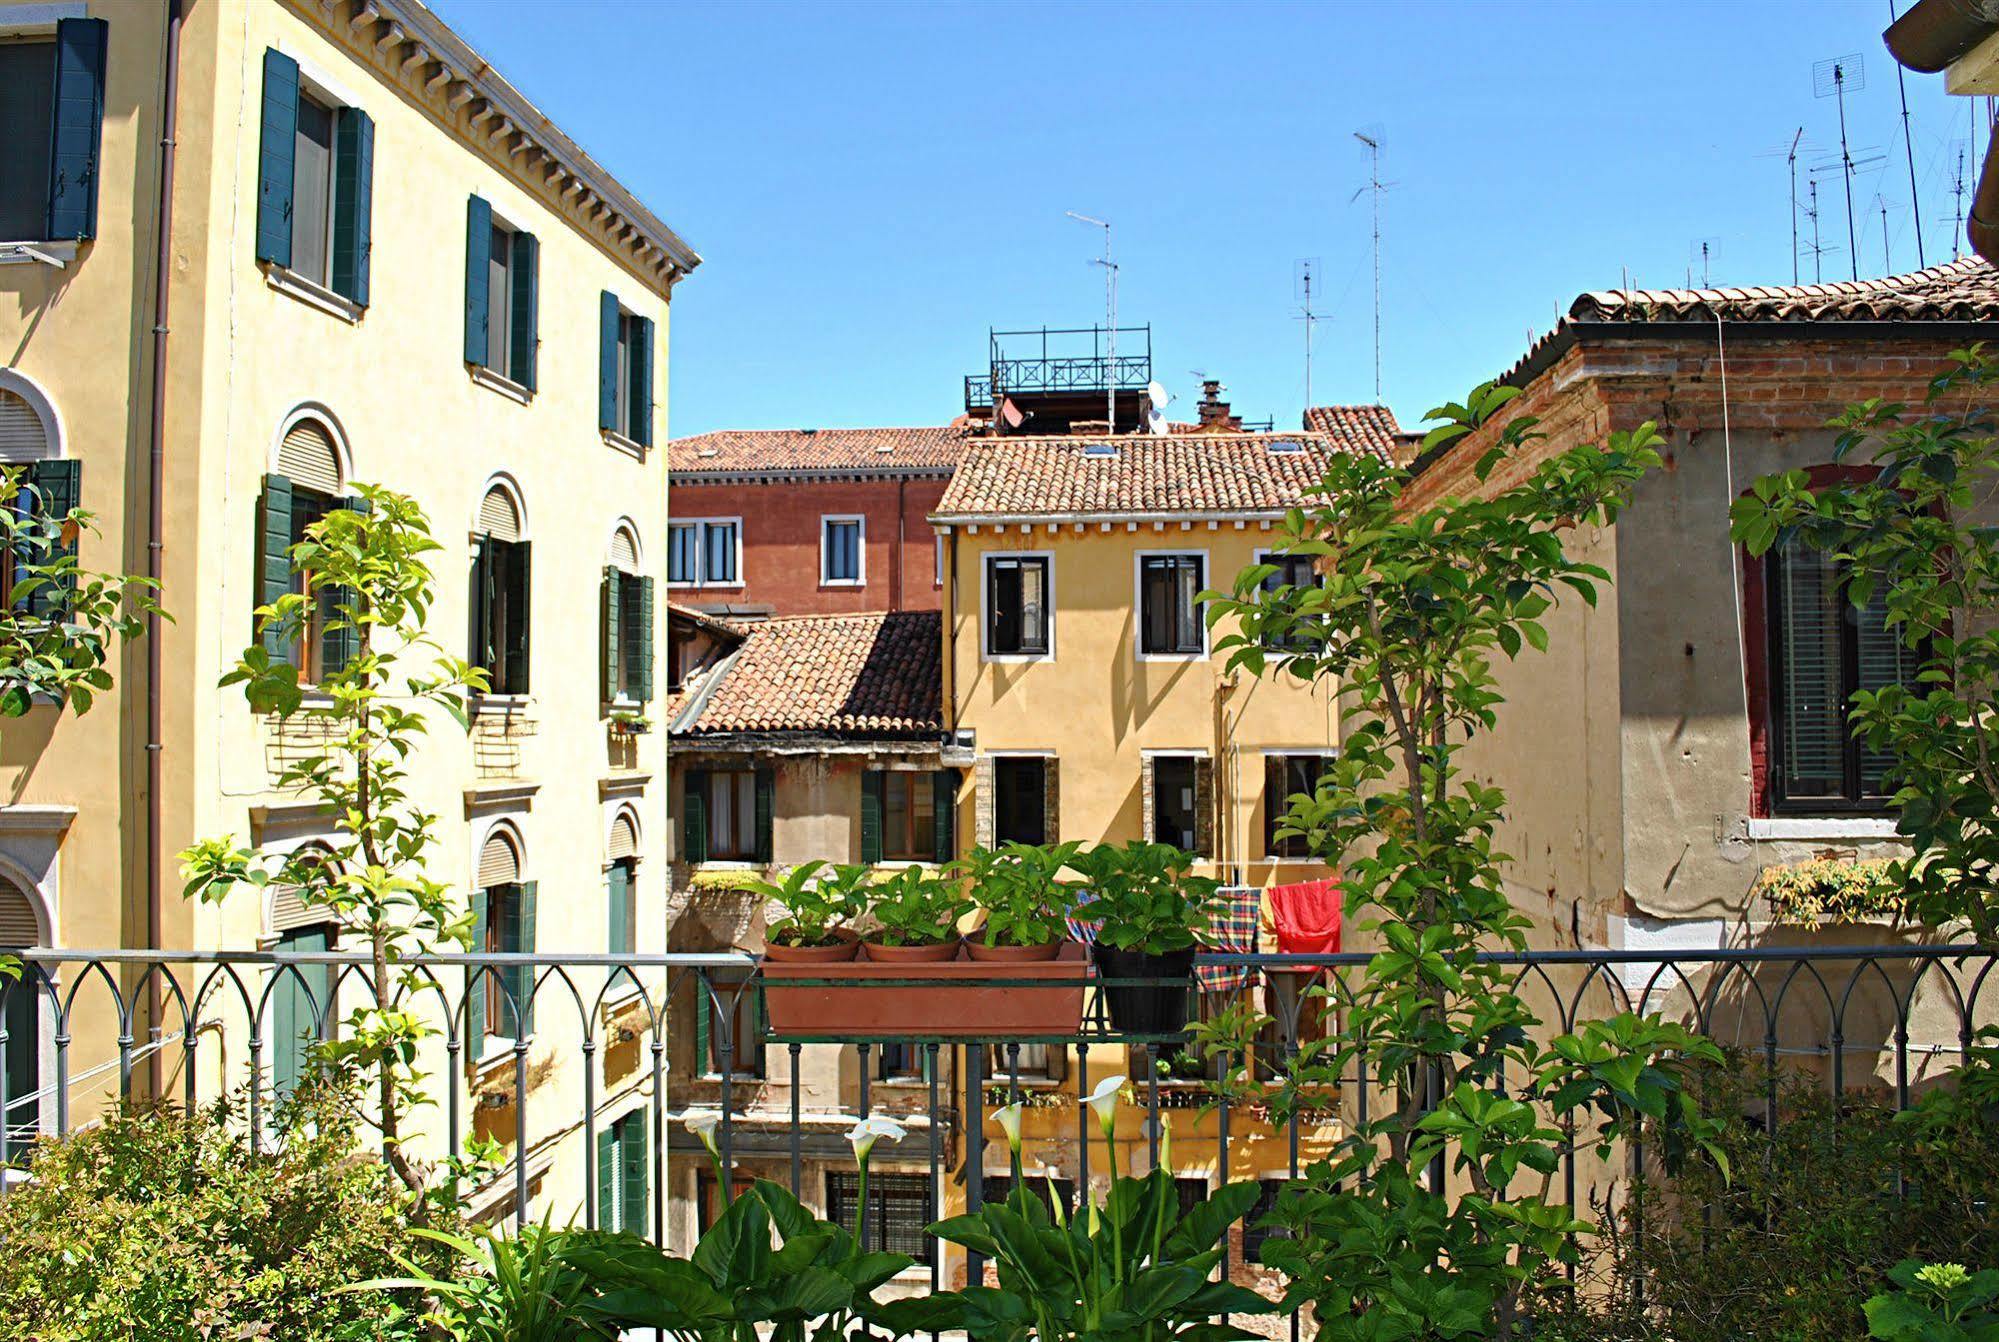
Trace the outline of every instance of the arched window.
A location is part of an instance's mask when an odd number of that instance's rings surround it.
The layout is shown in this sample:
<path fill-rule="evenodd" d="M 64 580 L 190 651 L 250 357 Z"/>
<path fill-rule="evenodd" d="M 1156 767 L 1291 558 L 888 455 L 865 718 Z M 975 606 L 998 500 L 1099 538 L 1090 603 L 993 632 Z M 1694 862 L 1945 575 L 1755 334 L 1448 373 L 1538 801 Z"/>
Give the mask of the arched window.
<path fill-rule="evenodd" d="M 470 661 L 487 672 L 490 693 L 517 695 L 529 693 L 529 638 L 531 595 L 531 553 L 520 498 L 508 481 L 494 480 L 483 494 L 478 511 L 471 594 L 473 642 Z"/>
<path fill-rule="evenodd" d="M 0 468 L 19 472 L 19 483 L 27 488 L 7 492 L 0 502 L 23 522 L 36 516 L 61 518 L 80 505 L 80 461 L 61 458 L 59 434 L 52 407 L 34 386 L 18 375 L 0 368 Z M 47 564 L 63 553 L 75 555 L 74 540 L 55 546 L 34 545 L 17 552 L 17 546 L 0 544 L 0 603 L 12 605 L 18 563 Z M 24 594 L 21 601 L 30 614 L 54 615 L 63 609 L 62 590 L 44 584 Z"/>
<path fill-rule="evenodd" d="M 630 807 L 623 807 L 613 819 L 608 846 L 607 889 L 609 937 L 608 950 L 614 954 L 629 954 L 637 951 L 637 916 L 636 881 L 639 852 L 639 831 L 635 814 Z"/>
<path fill-rule="evenodd" d="M 1 1016 L 7 1033 L 4 1055 L 6 1109 L 4 1120 L 10 1145 L 32 1139 L 41 1130 L 41 1071 L 40 988 L 32 973 L 24 973 L 20 979 L 0 980 L 0 995 L 7 999 Z M 0 874 L 0 951 L 22 949 L 43 940 L 34 904 L 19 886 Z"/>
<path fill-rule="evenodd" d="M 639 549 L 636 527 L 627 519 L 621 519 L 613 531 L 601 590 L 603 697 L 606 702 L 644 703 L 651 699 L 653 678 L 654 612 L 654 580 L 640 572 Z"/>
<path fill-rule="evenodd" d="M 281 428 L 259 501 L 257 533 L 258 551 L 256 606 L 268 606 L 286 594 L 304 591 L 303 578 L 294 571 L 290 550 L 306 538 L 307 528 L 338 508 L 364 508 L 364 502 L 345 498 L 344 456 L 336 428 L 321 414 L 304 409 L 288 417 Z M 263 635 L 265 649 L 299 667 L 301 681 L 311 685 L 340 670 L 356 652 L 356 631 L 336 617 L 344 595 L 331 588 L 321 590 L 302 630 L 267 629 Z"/>
<path fill-rule="evenodd" d="M 519 835 L 512 825 L 503 821 L 494 825 L 478 851 L 475 884 L 471 898 L 474 921 L 474 950 L 492 953 L 531 953 L 535 950 L 536 882 L 524 879 L 524 849 Z M 533 968 L 509 966 L 475 979 L 467 1006 L 472 1056 L 475 1060 L 497 1040 L 517 1041 L 533 1031 L 532 993 L 536 975 Z"/>

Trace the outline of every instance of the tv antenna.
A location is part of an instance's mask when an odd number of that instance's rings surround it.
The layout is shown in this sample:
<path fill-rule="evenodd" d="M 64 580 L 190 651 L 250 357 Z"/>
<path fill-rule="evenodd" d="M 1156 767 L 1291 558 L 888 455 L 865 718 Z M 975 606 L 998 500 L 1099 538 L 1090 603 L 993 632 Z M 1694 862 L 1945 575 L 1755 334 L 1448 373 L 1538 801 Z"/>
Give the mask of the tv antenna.
<path fill-rule="evenodd" d="M 1305 404 L 1308 409 L 1312 404 L 1312 356 L 1313 328 L 1320 315 L 1314 311 L 1312 294 L 1314 269 L 1319 263 L 1318 258 L 1300 258 L 1296 263 L 1294 286 L 1302 301 L 1301 313 L 1298 319 L 1302 321 L 1304 330 L 1304 382 Z"/>
<path fill-rule="evenodd" d="M 1926 268 L 1926 262 L 1916 169 L 1913 156 L 1911 121 L 1906 92 L 1905 70 L 1897 61 L 1896 71 L 1903 126 L 1905 154 L 1908 170 L 1916 245 L 1918 253 L 1918 268 Z M 1898 18 L 1895 0 L 1887 0 L 1893 24 Z"/>
<path fill-rule="evenodd" d="M 1890 248 L 1889 207 L 1884 194 L 1877 191 L 1875 204 L 1880 216 L 1882 231 L 1882 241 L 1884 257 L 1884 276 L 1894 273 Z"/>
<path fill-rule="evenodd" d="M 1692 276 L 1697 264 L 1701 274 L 1701 288 L 1711 288 L 1710 269 L 1713 251 L 1718 250 L 1720 240 L 1717 236 L 1691 240 L 1689 244 L 1689 255 L 1687 271 L 1687 288 L 1694 288 Z"/>
<path fill-rule="evenodd" d="M 1072 211 L 1065 211 L 1067 217 L 1090 226 L 1102 228 L 1104 237 L 1104 256 L 1090 263 L 1104 267 L 1106 277 L 1107 324 L 1106 328 L 1107 386 L 1107 434 L 1115 434 L 1115 400 L 1117 384 L 1116 327 L 1118 268 L 1113 259 L 1111 243 L 1111 226 L 1109 222 Z"/>
<path fill-rule="evenodd" d="M 1811 250 L 1814 260 L 1814 283 L 1823 283 L 1822 257 L 1830 248 L 1821 244 L 1820 213 L 1818 199 L 1818 181 L 1815 174 L 1808 177 L 1808 190 L 1809 202 L 1807 214 L 1811 224 Z"/>
<path fill-rule="evenodd" d="M 1843 99 L 1848 91 L 1858 92 L 1865 87 L 1864 63 L 1860 52 L 1815 62 L 1813 69 L 1814 92 L 1817 98 L 1833 97 L 1838 108 L 1843 175 L 1852 279 L 1858 279 L 1857 237 L 1854 219 L 1852 186 L 1855 166 L 1849 147 Z"/>
<path fill-rule="evenodd" d="M 1956 163 L 1953 193 L 1955 200 L 1955 214 L 1952 241 L 1952 256 L 1953 262 L 1961 258 L 1961 243 L 1965 230 L 1964 208 L 1965 186 L 1964 167 L 1968 141 L 1960 140 L 1956 142 Z"/>
<path fill-rule="evenodd" d="M 1374 398 L 1378 404 L 1381 399 L 1381 281 L 1380 248 L 1381 237 L 1379 204 L 1382 192 L 1394 184 L 1383 182 L 1380 177 L 1380 154 L 1383 137 L 1381 126 L 1375 125 L 1354 132 L 1354 137 L 1366 147 L 1370 157 L 1369 182 L 1355 192 L 1349 203 L 1365 192 L 1371 194 L 1372 228 L 1374 383 Z"/>
<path fill-rule="evenodd" d="M 1793 285 L 1798 284 L 1799 278 L 1797 175 L 1797 165 L 1798 149 L 1804 135 L 1804 127 L 1800 126 L 1795 134 L 1786 155 L 1789 173 L 1791 250 L 1793 262 Z"/>

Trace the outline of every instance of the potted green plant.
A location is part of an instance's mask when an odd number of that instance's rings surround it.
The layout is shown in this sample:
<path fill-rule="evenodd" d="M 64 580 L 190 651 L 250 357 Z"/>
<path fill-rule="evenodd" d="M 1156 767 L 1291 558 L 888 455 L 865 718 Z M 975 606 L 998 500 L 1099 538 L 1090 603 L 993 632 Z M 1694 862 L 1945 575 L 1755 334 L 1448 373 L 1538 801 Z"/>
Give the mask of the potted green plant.
<path fill-rule="evenodd" d="M 1198 936 L 1207 929 L 1219 886 L 1217 880 L 1192 874 L 1197 856 L 1166 844 L 1135 841 L 1122 845 L 1100 844 L 1071 858 L 1070 865 L 1084 876 L 1089 916 L 1099 925 L 1093 952 L 1113 1027 L 1129 1035 L 1176 1036 L 1187 1024 L 1189 988 Z"/>
<path fill-rule="evenodd" d="M 971 906 L 960 884 L 914 863 L 874 885 L 868 911 L 874 926 L 862 938 L 867 960 L 888 963 L 942 962 L 956 959 L 960 948 L 958 921 Z"/>
<path fill-rule="evenodd" d="M 764 959 L 780 963 L 830 964 L 855 959 L 860 941 L 852 925 L 866 906 L 862 888 L 870 869 L 860 866 L 831 866 L 817 859 L 791 868 L 780 882 L 747 881 L 746 888 L 783 908 L 783 916 L 766 927 Z"/>
<path fill-rule="evenodd" d="M 1078 842 L 1041 846 L 1012 842 L 995 852 L 977 847 L 955 866 L 966 879 L 972 904 L 982 913 L 982 924 L 966 944 L 972 960 L 1020 963 L 1058 959 L 1069 940 L 1067 920 L 1074 907 L 1075 888 L 1059 874 L 1074 861 L 1081 847 Z"/>

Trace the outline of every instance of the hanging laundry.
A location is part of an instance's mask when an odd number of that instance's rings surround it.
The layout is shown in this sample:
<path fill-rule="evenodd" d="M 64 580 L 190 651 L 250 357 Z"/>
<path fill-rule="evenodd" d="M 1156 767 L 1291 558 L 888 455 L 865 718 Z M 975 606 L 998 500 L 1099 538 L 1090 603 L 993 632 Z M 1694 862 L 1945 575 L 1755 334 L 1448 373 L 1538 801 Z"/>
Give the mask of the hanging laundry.
<path fill-rule="evenodd" d="M 1224 887 L 1218 893 L 1216 906 L 1208 929 L 1201 937 L 1203 949 L 1233 954 L 1253 954 L 1257 951 L 1261 893 L 1253 887 Z M 1235 992 L 1249 980 L 1252 970 L 1247 966 L 1211 966 L 1197 963 L 1195 973 L 1201 989 L 1208 992 Z"/>
<path fill-rule="evenodd" d="M 1341 950 L 1343 894 L 1337 877 L 1272 887 L 1270 891 L 1270 909 L 1276 951 L 1284 954 L 1337 953 Z"/>

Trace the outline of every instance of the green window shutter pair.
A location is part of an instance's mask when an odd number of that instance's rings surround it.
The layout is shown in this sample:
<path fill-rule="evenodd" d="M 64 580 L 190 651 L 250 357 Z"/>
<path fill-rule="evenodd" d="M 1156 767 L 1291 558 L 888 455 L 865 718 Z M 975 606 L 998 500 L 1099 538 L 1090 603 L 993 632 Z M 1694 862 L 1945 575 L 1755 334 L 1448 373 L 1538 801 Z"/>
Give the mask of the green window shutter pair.
<path fill-rule="evenodd" d="M 101 19 L 60 19 L 57 24 L 56 56 L 46 226 L 48 240 L 88 240 L 94 237 L 99 195 L 101 138 L 108 45 L 108 23 Z"/>
<path fill-rule="evenodd" d="M 487 1035 L 486 995 L 489 975 L 475 965 L 469 967 L 466 1000 L 465 1038 L 468 1061 L 476 1062 L 483 1056 Z M 489 920 L 489 901 L 487 890 L 475 887 L 469 896 L 473 916 L 472 951 L 476 954 L 486 950 Z"/>
<path fill-rule="evenodd" d="M 600 293 L 599 423 L 601 431 L 617 431 L 618 351 L 621 322 L 620 308 L 616 296 L 607 290 Z"/>
<path fill-rule="evenodd" d="M 716 985 L 698 976 L 695 980 L 696 1014 L 696 1066 L 701 1074 L 715 1074 L 719 1072 L 718 1059 L 714 1045 L 712 990 Z"/>
<path fill-rule="evenodd" d="M 603 642 L 601 661 L 603 672 L 602 697 L 606 702 L 616 699 L 624 685 L 623 660 L 623 638 L 621 628 L 625 575 L 615 567 L 607 566 L 604 571 L 601 595 Z"/>
<path fill-rule="evenodd" d="M 74 568 L 77 556 L 77 538 L 72 534 L 67 540 L 59 539 L 48 545 L 32 545 L 22 557 L 34 566 L 62 566 L 61 570 L 27 595 L 26 613 L 39 619 L 59 619 L 68 616 L 76 583 Z M 81 506 L 80 461 L 73 459 L 41 460 L 28 465 L 23 482 L 34 490 L 32 506 L 36 516 L 45 519 L 62 519 Z"/>
<path fill-rule="evenodd" d="M 863 864 L 879 864 L 883 859 L 883 813 L 886 776 L 884 772 L 870 770 L 861 775 L 860 860 Z"/>
<path fill-rule="evenodd" d="M 758 768 L 755 773 L 754 791 L 755 829 L 754 860 L 761 865 L 769 865 L 774 859 L 774 774 L 769 768 Z"/>
<path fill-rule="evenodd" d="M 622 623 L 623 642 L 622 657 L 624 691 L 640 702 L 649 702 L 652 696 L 653 648 L 653 579 L 649 576 L 623 575 L 619 597 L 624 607 Z"/>
<path fill-rule="evenodd" d="M 517 886 L 517 905 L 518 935 L 514 949 L 531 955 L 536 949 L 537 881 L 525 881 Z M 536 971 L 533 966 L 522 966 L 513 971 L 514 998 L 521 1022 L 519 1038 L 531 1036 L 534 1030 L 534 994 Z"/>
<path fill-rule="evenodd" d="M 613 862 L 607 874 L 608 923 L 609 928 L 608 951 L 613 954 L 629 953 L 633 948 L 629 901 L 631 868 L 623 861 Z"/>
<path fill-rule="evenodd" d="M 932 773 L 933 799 L 933 858 L 938 864 L 948 863 L 955 858 L 956 819 L 955 812 L 958 787 L 958 773 L 951 769 L 940 769 Z"/>
<path fill-rule="evenodd" d="M 708 850 L 707 802 L 708 770 L 690 769 L 685 772 L 682 809 L 683 819 L 683 860 L 691 865 L 707 862 Z"/>
<path fill-rule="evenodd" d="M 258 541 L 256 604 L 259 608 L 273 604 L 291 590 L 292 563 L 289 551 L 292 543 L 294 496 L 292 482 L 283 475 L 266 474 L 259 506 L 257 535 Z M 262 646 L 272 659 L 297 662 L 297 650 L 278 625 L 274 623 L 265 626 L 260 635 Z"/>
<path fill-rule="evenodd" d="M 297 123 L 300 92 L 299 68 L 295 59 L 268 48 L 263 62 L 255 258 L 287 269 L 292 265 Z M 368 306 L 371 240 L 373 121 L 358 108 L 342 107 L 336 111 L 331 288 L 360 306 Z"/>

